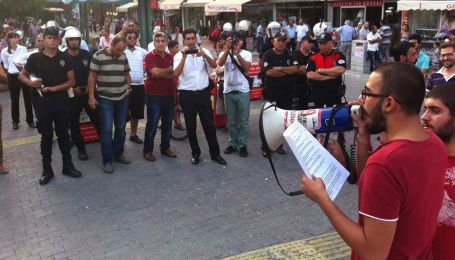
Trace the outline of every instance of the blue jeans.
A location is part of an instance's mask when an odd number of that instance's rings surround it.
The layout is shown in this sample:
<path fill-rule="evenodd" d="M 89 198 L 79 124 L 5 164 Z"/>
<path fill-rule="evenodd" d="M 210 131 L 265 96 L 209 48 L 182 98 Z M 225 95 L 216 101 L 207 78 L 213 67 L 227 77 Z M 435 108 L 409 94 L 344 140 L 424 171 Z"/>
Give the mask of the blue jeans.
<path fill-rule="evenodd" d="M 377 64 L 377 63 L 381 63 L 380 52 L 378 51 L 367 51 L 368 55 L 368 58 L 370 62 L 370 72 L 374 70 L 376 68 Z"/>
<path fill-rule="evenodd" d="M 175 98 L 174 96 L 146 96 L 147 114 L 147 119 L 144 142 L 144 146 L 143 153 L 152 153 L 154 149 L 154 140 L 157 130 L 158 123 L 161 116 L 162 127 L 161 125 L 161 143 L 160 148 L 161 152 L 165 152 L 170 146 L 171 132 L 173 113 Z"/>
<path fill-rule="evenodd" d="M 229 145 L 234 148 L 239 149 L 248 146 L 249 117 L 250 107 L 250 93 L 236 92 L 234 93 L 230 92 L 224 94 L 224 98 L 226 110 L 228 118 Z M 239 127 L 237 126 L 239 122 Z"/>
<path fill-rule="evenodd" d="M 101 133 L 101 148 L 103 159 L 103 164 L 112 163 L 113 159 L 113 156 L 121 156 L 124 151 L 124 146 L 126 134 L 125 128 L 126 126 L 126 121 L 128 113 L 128 98 L 127 96 L 120 100 L 112 100 L 100 97 L 96 97 L 99 104 L 99 109 Z M 112 139 L 112 127 L 113 123 L 115 128 L 114 139 Z"/>

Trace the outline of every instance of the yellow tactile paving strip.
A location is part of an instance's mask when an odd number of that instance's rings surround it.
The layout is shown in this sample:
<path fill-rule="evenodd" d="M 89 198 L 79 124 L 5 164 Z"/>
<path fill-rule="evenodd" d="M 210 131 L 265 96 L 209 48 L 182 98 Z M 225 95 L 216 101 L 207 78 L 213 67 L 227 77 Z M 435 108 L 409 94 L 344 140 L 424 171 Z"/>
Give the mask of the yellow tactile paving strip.
<path fill-rule="evenodd" d="M 299 259 L 304 260 L 326 260 L 345 259 L 349 259 L 351 250 L 339 236 L 337 233 L 328 233 L 321 235 L 312 237 L 305 239 L 263 248 L 249 252 L 225 258 L 223 260 L 270 260 L 274 259 L 287 260 L 295 260 Z"/>

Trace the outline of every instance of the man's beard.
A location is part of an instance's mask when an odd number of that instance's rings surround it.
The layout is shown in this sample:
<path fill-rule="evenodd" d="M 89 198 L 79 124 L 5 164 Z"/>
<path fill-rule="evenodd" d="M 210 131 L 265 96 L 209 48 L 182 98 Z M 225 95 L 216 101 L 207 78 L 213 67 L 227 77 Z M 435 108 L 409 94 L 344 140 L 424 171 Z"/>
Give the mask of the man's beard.
<path fill-rule="evenodd" d="M 446 66 L 446 64 L 445 66 L 443 62 L 444 69 L 445 68 L 451 68 L 454 64 L 454 62 L 450 62 L 452 63 L 448 63 L 450 64 Z"/>
<path fill-rule="evenodd" d="M 370 117 L 371 123 L 366 123 L 365 126 L 370 134 L 378 134 L 382 132 L 386 131 L 386 125 L 385 120 L 386 122 L 385 116 L 381 109 L 381 103 L 379 103 L 372 109 L 374 110 L 370 113 L 366 113 L 366 112 L 362 107 L 362 109 L 361 113 L 364 114 L 368 115 Z"/>
<path fill-rule="evenodd" d="M 453 118 L 452 118 L 446 122 L 443 126 L 437 129 L 435 129 L 430 125 L 428 125 L 424 123 L 424 126 L 430 128 L 444 143 L 448 143 L 454 138 L 455 134 L 455 125 L 454 127 L 455 119 Z"/>

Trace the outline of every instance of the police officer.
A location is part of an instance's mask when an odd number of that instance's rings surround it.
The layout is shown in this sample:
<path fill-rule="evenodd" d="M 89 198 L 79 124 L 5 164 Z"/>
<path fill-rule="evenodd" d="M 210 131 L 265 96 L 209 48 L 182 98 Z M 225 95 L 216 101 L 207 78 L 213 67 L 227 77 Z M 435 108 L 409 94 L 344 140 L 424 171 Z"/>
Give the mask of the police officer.
<path fill-rule="evenodd" d="M 264 67 L 261 73 L 265 76 L 266 82 L 264 90 L 264 99 L 276 102 L 277 107 L 288 110 L 292 109 L 294 85 L 295 81 L 294 75 L 298 72 L 298 63 L 294 61 L 290 53 L 286 48 L 287 40 L 287 36 L 285 32 L 279 32 L 273 39 L 273 48 L 265 53 L 263 59 L 263 65 Z M 285 153 L 281 145 L 276 153 L 282 154 Z"/>
<path fill-rule="evenodd" d="M 80 130 L 80 114 L 83 108 L 85 110 L 96 130 L 99 136 L 99 114 L 92 110 L 88 104 L 88 94 L 87 90 L 90 61 L 92 57 L 89 52 L 80 48 L 81 38 L 81 32 L 75 28 L 70 28 L 65 33 L 65 40 L 68 48 L 65 52 L 71 59 L 75 76 L 76 84 L 73 88 L 74 96 L 70 102 L 71 112 L 70 129 L 72 142 L 78 148 L 78 156 L 80 160 L 88 160 L 88 157 Z"/>
<path fill-rule="evenodd" d="M 49 27 L 44 30 L 44 41 L 45 47 L 43 51 L 31 55 L 24 68 L 21 72 L 19 78 L 23 83 L 30 86 L 35 89 L 34 96 L 36 107 L 36 113 L 38 120 L 38 129 L 41 135 L 41 149 L 43 168 L 43 173 L 38 182 L 42 185 L 47 184 L 54 176 L 53 170 L 51 166 L 51 162 L 53 131 L 53 124 L 55 125 L 55 129 L 60 150 L 62 154 L 63 164 L 62 174 L 72 177 L 81 177 L 81 172 L 74 168 L 71 158 L 70 150 L 71 146 L 68 132 L 69 128 L 70 114 L 69 98 L 67 92 L 68 89 L 75 85 L 75 80 L 71 60 L 67 55 L 57 49 L 60 41 L 59 34 L 59 30 L 55 27 Z"/>
<path fill-rule="evenodd" d="M 307 77 L 309 81 L 308 83 L 311 89 L 315 107 L 320 108 L 326 106 L 331 106 L 340 103 L 341 99 L 344 94 L 339 91 L 343 83 L 342 76 L 345 72 L 346 68 L 346 61 L 344 55 L 336 51 L 332 50 L 333 44 L 331 33 L 324 33 L 319 36 L 318 41 L 319 52 L 312 56 L 308 62 L 307 71 Z"/>
<path fill-rule="evenodd" d="M 264 68 L 262 73 L 266 76 L 266 87 L 264 91 L 264 97 L 271 101 L 275 101 L 278 107 L 284 109 L 292 109 L 292 102 L 294 83 L 294 74 L 296 74 L 298 70 L 298 63 L 294 61 L 290 53 L 286 48 L 287 35 L 283 32 L 279 32 L 273 39 L 273 48 L 265 53 L 263 59 L 263 64 Z"/>

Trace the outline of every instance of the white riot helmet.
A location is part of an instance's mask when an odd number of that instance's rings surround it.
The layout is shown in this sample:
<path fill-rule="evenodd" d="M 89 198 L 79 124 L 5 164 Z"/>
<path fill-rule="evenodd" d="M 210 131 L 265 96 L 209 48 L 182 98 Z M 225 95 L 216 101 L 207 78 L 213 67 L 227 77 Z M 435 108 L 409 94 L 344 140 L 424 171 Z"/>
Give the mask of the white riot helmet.
<path fill-rule="evenodd" d="M 328 27 L 327 23 L 326 23 L 322 21 L 319 21 L 321 22 L 315 24 L 313 28 L 313 32 L 315 37 L 318 37 L 328 29 Z"/>
<path fill-rule="evenodd" d="M 41 28 L 44 29 L 50 27 L 58 27 L 56 22 L 53 20 L 49 20 L 51 21 L 46 22 L 46 24 L 42 25 Z"/>
<path fill-rule="evenodd" d="M 73 28 L 66 29 L 65 32 L 64 37 L 65 39 L 72 38 L 82 38 L 82 34 L 81 33 L 78 29 L 73 27 Z"/>
<path fill-rule="evenodd" d="M 267 36 L 270 38 L 274 38 L 281 30 L 281 26 L 278 22 L 274 21 L 273 21 L 269 23 L 267 27 Z"/>
<path fill-rule="evenodd" d="M 24 36 L 24 32 L 20 30 L 17 30 L 16 32 L 18 35 L 20 40 L 22 40 Z"/>
<path fill-rule="evenodd" d="M 242 31 L 248 31 L 249 29 L 249 22 L 247 20 L 243 20 L 239 22 L 239 30 Z"/>
<path fill-rule="evenodd" d="M 228 32 L 232 31 L 233 27 L 231 23 L 228 22 L 224 24 L 223 27 L 223 32 Z"/>

